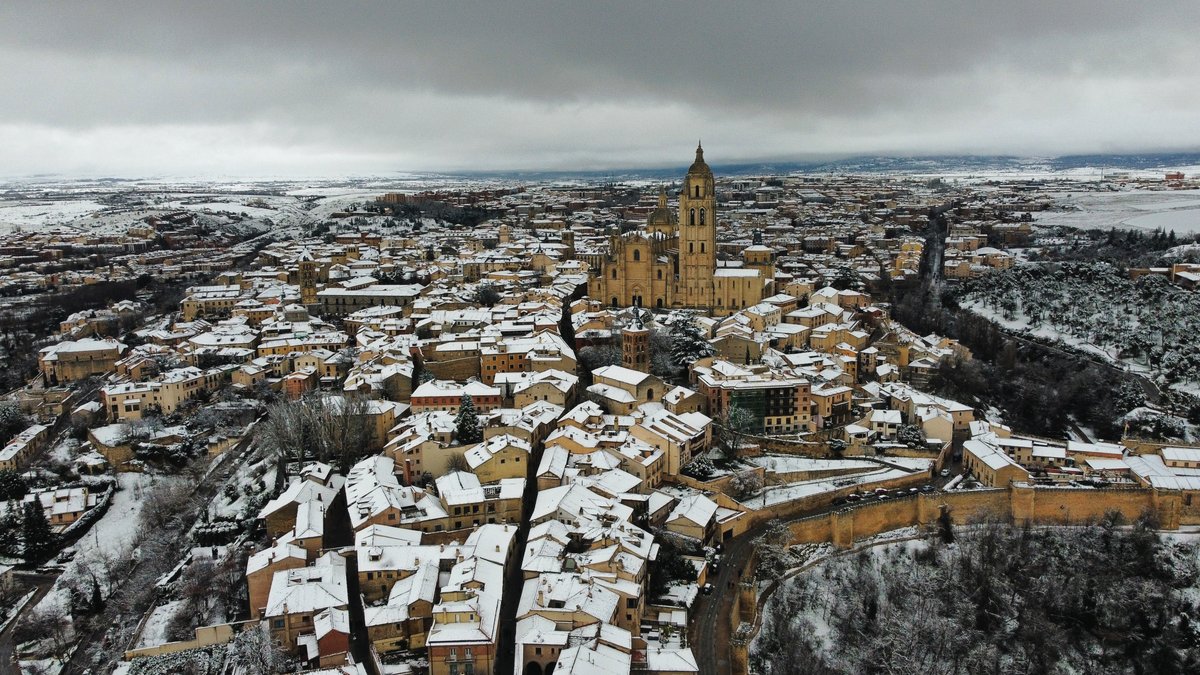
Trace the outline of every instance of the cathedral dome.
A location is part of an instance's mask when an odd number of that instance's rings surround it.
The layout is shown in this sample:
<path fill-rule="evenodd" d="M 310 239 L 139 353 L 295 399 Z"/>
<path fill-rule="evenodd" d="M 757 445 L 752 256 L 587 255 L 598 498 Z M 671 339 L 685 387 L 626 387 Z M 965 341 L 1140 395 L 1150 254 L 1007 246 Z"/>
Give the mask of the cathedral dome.
<path fill-rule="evenodd" d="M 652 228 L 657 225 L 660 226 L 673 226 L 677 221 L 677 215 L 667 205 L 667 197 L 665 189 L 660 191 L 657 207 L 648 215 L 647 222 L 648 227 Z"/>

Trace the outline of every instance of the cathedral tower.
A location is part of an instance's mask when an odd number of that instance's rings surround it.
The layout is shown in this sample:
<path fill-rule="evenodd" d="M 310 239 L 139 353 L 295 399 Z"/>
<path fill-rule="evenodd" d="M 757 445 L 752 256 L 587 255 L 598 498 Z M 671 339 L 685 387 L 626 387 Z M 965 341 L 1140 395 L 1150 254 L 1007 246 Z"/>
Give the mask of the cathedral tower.
<path fill-rule="evenodd" d="M 678 224 L 679 230 L 679 292 L 676 297 L 686 307 L 712 307 L 714 298 L 713 274 L 716 267 L 715 242 L 716 209 L 714 175 L 704 160 L 702 147 L 698 144 L 695 160 L 688 170 L 680 196 Z"/>
<path fill-rule="evenodd" d="M 299 283 L 301 295 L 301 304 L 308 308 L 314 307 L 317 303 L 316 287 L 317 275 L 317 264 L 309 250 L 304 249 L 298 259 L 299 277 Z"/>

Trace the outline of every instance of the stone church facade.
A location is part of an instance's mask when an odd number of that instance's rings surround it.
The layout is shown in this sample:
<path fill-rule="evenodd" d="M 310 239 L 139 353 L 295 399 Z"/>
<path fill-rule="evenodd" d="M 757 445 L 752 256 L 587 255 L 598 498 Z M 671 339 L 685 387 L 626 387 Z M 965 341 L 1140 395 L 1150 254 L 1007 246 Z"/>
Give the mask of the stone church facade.
<path fill-rule="evenodd" d="M 668 206 L 666 192 L 660 193 L 658 206 L 648 217 L 645 228 L 610 237 L 608 253 L 597 273 L 589 282 L 589 295 L 615 307 L 686 308 L 704 310 L 716 315 L 725 315 L 755 304 L 769 295 L 770 277 L 759 268 L 738 266 L 718 266 L 715 237 L 717 221 L 715 183 L 712 171 L 704 160 L 702 148 L 698 146 L 694 163 L 689 168 L 680 191 L 678 211 L 674 213 Z"/>

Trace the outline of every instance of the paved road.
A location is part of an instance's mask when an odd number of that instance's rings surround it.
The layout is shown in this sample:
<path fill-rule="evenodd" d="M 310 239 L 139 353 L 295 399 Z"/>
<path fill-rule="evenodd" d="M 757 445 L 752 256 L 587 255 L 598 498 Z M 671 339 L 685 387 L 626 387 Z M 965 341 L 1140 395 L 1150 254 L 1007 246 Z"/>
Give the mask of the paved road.
<path fill-rule="evenodd" d="M 754 552 L 756 539 L 766 531 L 767 524 L 763 523 L 724 543 L 720 568 L 714 578 L 709 576 L 714 589 L 710 596 L 701 595 L 691 613 L 691 624 L 689 628 L 689 642 L 696 657 L 701 675 L 724 675 L 733 671 L 730 657 L 730 641 L 734 627 L 732 614 L 737 584 L 741 578 L 740 571 L 745 569 Z M 835 505 L 831 504 L 781 521 L 787 524 L 814 516 L 845 508 L 854 508 L 854 504 Z M 929 482 L 939 488 L 952 478 L 938 476 Z"/>
<path fill-rule="evenodd" d="M 722 563 L 715 579 L 709 578 L 715 589 L 711 596 L 701 596 L 697 610 L 693 611 L 689 642 L 695 655 L 702 675 L 726 674 L 732 671 L 730 657 L 730 640 L 733 628 L 731 617 L 735 595 L 733 586 L 739 579 L 738 572 L 746 566 L 755 548 L 754 540 L 765 532 L 765 525 L 760 525 L 725 543 L 722 555 Z"/>

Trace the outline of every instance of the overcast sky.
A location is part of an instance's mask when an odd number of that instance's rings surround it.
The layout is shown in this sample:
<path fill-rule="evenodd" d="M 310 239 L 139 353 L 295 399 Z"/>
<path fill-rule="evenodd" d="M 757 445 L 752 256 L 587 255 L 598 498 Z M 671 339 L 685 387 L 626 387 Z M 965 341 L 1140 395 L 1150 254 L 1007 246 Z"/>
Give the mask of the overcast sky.
<path fill-rule="evenodd" d="M 749 2 L 384 2 L 57 2 L 4 0 L 0 16 L 0 175 L 333 175 L 461 169 L 584 169 L 686 165 L 698 137 L 711 163 L 809 158 L 814 155 L 1007 153 L 1025 155 L 1200 149 L 1200 0 L 1007 0 L 996 2 L 913 0 Z"/>

